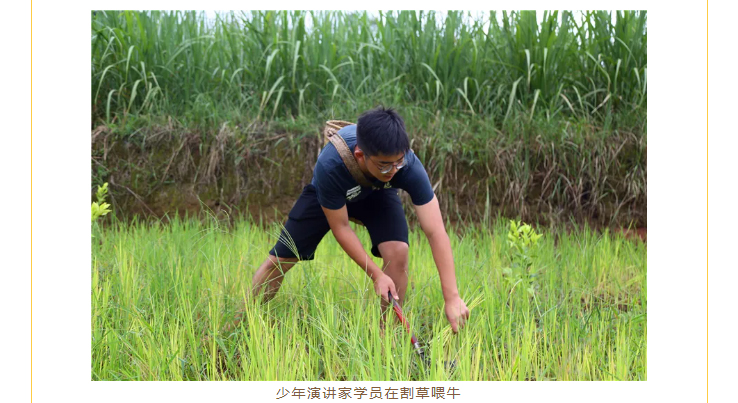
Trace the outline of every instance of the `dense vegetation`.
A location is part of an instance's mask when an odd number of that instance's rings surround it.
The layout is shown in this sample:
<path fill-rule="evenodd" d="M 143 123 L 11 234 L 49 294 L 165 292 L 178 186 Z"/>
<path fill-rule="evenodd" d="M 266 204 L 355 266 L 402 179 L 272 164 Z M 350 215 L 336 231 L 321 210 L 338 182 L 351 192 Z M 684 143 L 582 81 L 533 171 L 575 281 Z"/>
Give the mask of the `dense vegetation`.
<path fill-rule="evenodd" d="M 491 13 L 476 17 L 460 12 L 436 13 L 405 11 L 378 14 L 335 12 L 261 12 L 220 14 L 214 21 L 194 12 L 123 12 L 99 11 L 92 14 L 92 67 L 93 185 L 109 181 L 120 212 L 163 213 L 191 209 L 199 203 L 175 203 L 171 194 L 184 194 L 183 183 L 205 202 L 246 211 L 246 205 L 272 204 L 254 193 L 280 182 L 272 197 L 293 199 L 309 177 L 320 140 L 320 124 L 330 118 L 353 120 L 363 111 L 379 104 L 397 107 L 406 119 L 414 149 L 425 163 L 447 216 L 477 222 L 494 212 L 543 222 L 564 221 L 573 216 L 605 225 L 646 222 L 646 133 L 647 79 L 646 12 L 550 12 L 539 19 L 535 12 Z M 171 200 L 166 207 L 157 198 Z"/>
<path fill-rule="evenodd" d="M 410 345 L 410 338 L 400 324 L 389 326 L 383 336 L 379 330 L 380 304 L 369 279 L 329 234 L 316 251 L 316 260 L 298 265 L 289 272 L 278 295 L 267 305 L 256 304 L 248 296 L 253 272 L 276 240 L 278 225 L 264 229 L 247 220 L 226 228 L 216 221 L 174 220 L 168 224 L 132 222 L 97 232 L 92 249 L 91 374 L 92 380 L 463 380 L 647 380 L 647 264 L 645 244 L 583 230 L 569 234 L 543 231 L 537 246 L 516 251 L 508 241 L 509 223 L 497 220 L 490 228 L 470 228 L 459 236 L 451 234 L 460 293 L 472 311 L 467 327 L 454 337 L 445 318 L 440 284 L 428 243 L 421 231 L 412 231 L 408 291 L 403 310 L 432 363 L 425 368 Z M 368 246 L 369 234 L 362 227 L 355 228 L 361 241 Z M 242 322 L 234 328 L 227 326 L 245 306 Z M 456 360 L 455 372 L 443 363 Z"/>
<path fill-rule="evenodd" d="M 110 123 L 116 115 L 120 121 L 129 114 L 164 114 L 213 125 L 250 116 L 253 111 L 266 118 L 321 114 L 341 103 L 358 107 L 361 101 L 413 106 L 431 114 L 446 110 L 464 111 L 502 124 L 513 112 L 552 119 L 560 115 L 602 118 L 646 107 L 646 12 L 618 12 L 614 20 L 610 12 L 587 12 L 579 22 L 570 12 L 545 13 L 539 26 L 535 12 L 512 12 L 471 20 L 459 12 L 449 12 L 440 26 L 435 12 L 391 12 L 374 17 L 365 13 L 323 12 L 258 12 L 221 15 L 212 23 L 196 12 L 107 12 L 96 12 L 92 22 L 92 48 L 93 118 Z"/>

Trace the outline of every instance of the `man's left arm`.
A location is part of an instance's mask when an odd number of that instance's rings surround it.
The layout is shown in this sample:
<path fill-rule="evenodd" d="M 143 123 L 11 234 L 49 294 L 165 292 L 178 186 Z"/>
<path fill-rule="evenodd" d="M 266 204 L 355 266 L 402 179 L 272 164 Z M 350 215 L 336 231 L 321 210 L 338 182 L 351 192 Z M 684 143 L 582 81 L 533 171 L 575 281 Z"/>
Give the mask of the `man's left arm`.
<path fill-rule="evenodd" d="M 426 204 L 414 206 L 421 226 L 428 239 L 439 275 L 445 303 L 445 313 L 454 333 L 463 327 L 470 314 L 469 310 L 459 295 L 456 279 L 454 262 L 449 238 L 444 226 L 437 198 L 434 195 L 433 199 Z"/>

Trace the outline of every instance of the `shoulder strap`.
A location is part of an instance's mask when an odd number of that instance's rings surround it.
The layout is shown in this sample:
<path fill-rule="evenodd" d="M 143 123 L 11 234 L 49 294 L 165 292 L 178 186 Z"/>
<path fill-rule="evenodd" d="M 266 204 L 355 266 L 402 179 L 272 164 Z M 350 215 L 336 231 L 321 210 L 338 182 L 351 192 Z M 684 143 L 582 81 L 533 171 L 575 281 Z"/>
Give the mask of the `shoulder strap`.
<path fill-rule="evenodd" d="M 337 120 L 331 120 L 326 122 L 324 133 L 326 137 L 335 147 L 352 176 L 356 181 L 359 184 L 364 187 L 373 187 L 370 181 L 366 178 L 345 141 L 341 136 L 337 134 L 340 129 L 353 123 Z"/>

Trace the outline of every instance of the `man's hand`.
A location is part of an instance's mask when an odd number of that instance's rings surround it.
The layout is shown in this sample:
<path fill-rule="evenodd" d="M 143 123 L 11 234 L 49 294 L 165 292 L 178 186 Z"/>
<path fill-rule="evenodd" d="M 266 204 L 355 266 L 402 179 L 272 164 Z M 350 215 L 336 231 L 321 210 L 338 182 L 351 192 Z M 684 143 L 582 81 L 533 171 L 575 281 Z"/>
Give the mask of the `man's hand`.
<path fill-rule="evenodd" d="M 374 281 L 375 292 L 386 301 L 388 301 L 388 291 L 392 293 L 395 298 L 399 298 L 393 280 L 388 276 L 383 274 Z"/>
<path fill-rule="evenodd" d="M 454 333 L 458 333 L 459 329 L 463 328 L 470 316 L 470 312 L 463 300 L 459 297 L 456 297 L 445 303 L 445 313 Z"/>

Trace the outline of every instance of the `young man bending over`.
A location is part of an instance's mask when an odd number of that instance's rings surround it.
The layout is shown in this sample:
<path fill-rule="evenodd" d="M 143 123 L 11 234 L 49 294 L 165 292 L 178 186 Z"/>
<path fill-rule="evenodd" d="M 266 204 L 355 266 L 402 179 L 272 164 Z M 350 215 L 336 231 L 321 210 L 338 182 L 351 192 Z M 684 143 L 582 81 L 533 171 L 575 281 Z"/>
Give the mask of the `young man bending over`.
<path fill-rule="evenodd" d="M 408 283 L 408 227 L 397 189 L 403 189 L 410 195 L 421 227 L 428 239 L 438 271 L 445 303 L 445 313 L 454 333 L 463 327 L 471 312 L 459 295 L 450 241 L 445 229 L 437 200 L 424 167 L 409 146 L 409 141 L 402 118 L 392 109 L 379 108 L 364 113 L 358 120 L 357 124 L 344 127 L 336 134 L 343 138 L 358 166 L 367 181 L 360 181 L 368 186 L 362 186 L 352 175 L 333 142 L 329 142 L 320 153 L 315 167 L 312 182 L 306 186 L 290 212 L 280 239 L 293 239 L 298 255 L 279 240 L 254 275 L 252 283 L 254 295 L 263 294 L 265 300 L 272 299 L 279 289 L 285 274 L 300 260 L 312 260 L 317 246 L 329 229 L 348 255 L 363 269 L 373 282 L 376 293 L 382 297 L 382 311 L 388 307 L 388 291 L 402 303 Z M 363 246 L 349 224 L 350 218 L 360 221 L 368 230 L 372 243 L 372 254 L 383 259 L 384 270 L 380 269 L 366 253 Z"/>

